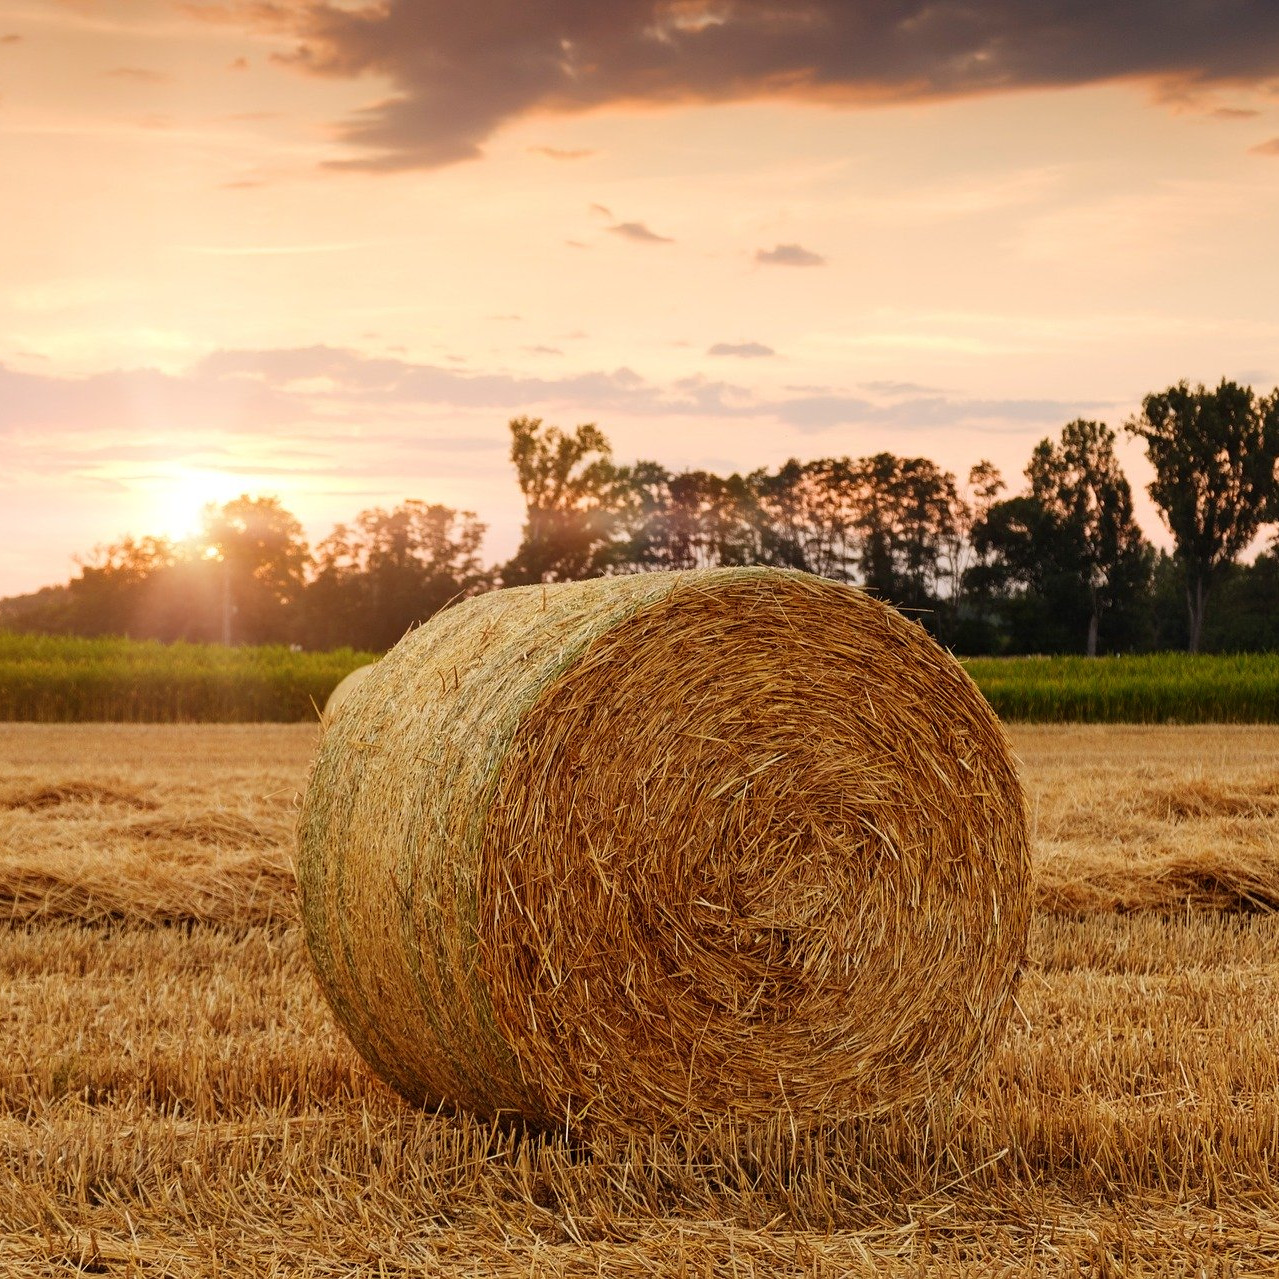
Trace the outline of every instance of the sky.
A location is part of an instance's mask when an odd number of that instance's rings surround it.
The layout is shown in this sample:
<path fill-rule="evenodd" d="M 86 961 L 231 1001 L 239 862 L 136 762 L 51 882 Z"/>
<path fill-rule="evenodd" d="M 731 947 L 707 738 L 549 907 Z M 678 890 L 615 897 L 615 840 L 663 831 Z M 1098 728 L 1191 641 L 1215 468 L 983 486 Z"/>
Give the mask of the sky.
<path fill-rule="evenodd" d="M 385 0 L 380 4 L 149 0 L 0 0 L 0 596 L 68 580 L 78 555 L 125 536 L 189 534 L 206 502 L 274 493 L 300 518 L 313 542 L 363 509 L 415 498 L 473 511 L 488 525 L 487 559 L 505 559 L 517 546 L 523 509 L 508 455 L 510 417 L 600 425 L 620 460 L 727 471 L 883 450 L 930 457 L 962 477 L 979 458 L 994 460 L 1016 491 L 1034 443 L 1081 415 L 1121 428 L 1149 391 L 1230 377 L 1267 393 L 1279 380 L 1279 14 L 1273 0 L 791 0 Z M 1143 490 L 1150 473 L 1138 442 L 1119 446 L 1148 535 L 1169 542 Z"/>

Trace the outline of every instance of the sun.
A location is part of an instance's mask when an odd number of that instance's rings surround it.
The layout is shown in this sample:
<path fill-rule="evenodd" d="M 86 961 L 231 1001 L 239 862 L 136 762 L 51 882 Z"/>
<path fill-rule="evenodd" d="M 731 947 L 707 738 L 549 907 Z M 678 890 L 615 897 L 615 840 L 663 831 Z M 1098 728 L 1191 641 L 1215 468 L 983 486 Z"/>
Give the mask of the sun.
<path fill-rule="evenodd" d="M 168 476 L 156 480 L 151 487 L 145 527 L 139 530 L 143 536 L 163 537 L 175 542 L 186 541 L 200 532 L 204 510 L 210 504 L 221 505 L 247 490 L 244 478 L 216 471 L 186 466 L 177 468 Z"/>

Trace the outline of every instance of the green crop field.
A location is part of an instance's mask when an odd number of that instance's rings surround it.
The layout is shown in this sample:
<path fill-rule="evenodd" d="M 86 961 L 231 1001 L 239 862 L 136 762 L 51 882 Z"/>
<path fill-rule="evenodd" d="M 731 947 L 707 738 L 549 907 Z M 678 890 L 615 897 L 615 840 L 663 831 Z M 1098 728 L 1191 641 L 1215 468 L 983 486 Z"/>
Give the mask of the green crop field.
<path fill-rule="evenodd" d="M 230 648 L 219 646 L 0 634 L 0 720 L 59 722 L 89 721 L 164 722 L 291 722 L 313 719 L 332 689 L 347 672 L 377 656 L 345 649 L 322 653 L 296 652 L 282 646 Z M 1175 653 L 1087 659 L 1080 657 L 971 658 L 963 662 L 998 714 L 1006 720 L 1037 722 L 1188 723 L 1279 722 L 1279 653 L 1193 656 Z"/>
<path fill-rule="evenodd" d="M 1279 652 L 1233 655 L 1148 654 L 1088 659 L 1074 656 L 969 659 L 964 665 L 1002 719 L 1036 722 L 1218 723 L 1279 722 Z"/>
<path fill-rule="evenodd" d="M 0 632 L 0 720 L 51 722 L 98 721 L 153 722 L 293 722 L 316 718 L 329 693 L 347 672 L 377 656 L 345 649 L 321 653 L 295 652 L 284 646 L 229 648 L 217 645 L 173 644 L 117 639 L 91 639 L 17 635 Z"/>

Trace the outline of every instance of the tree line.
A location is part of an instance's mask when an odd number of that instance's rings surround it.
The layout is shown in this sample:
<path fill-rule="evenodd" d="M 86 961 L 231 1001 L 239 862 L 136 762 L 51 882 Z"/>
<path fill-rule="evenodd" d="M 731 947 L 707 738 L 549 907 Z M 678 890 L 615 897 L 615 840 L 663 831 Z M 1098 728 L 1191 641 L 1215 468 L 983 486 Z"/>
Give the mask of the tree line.
<path fill-rule="evenodd" d="M 1172 535 L 1173 553 L 1155 551 L 1134 520 L 1131 489 L 1116 454 L 1117 433 L 1102 422 L 1075 420 L 1034 448 L 1016 493 L 989 461 L 977 462 L 962 481 L 927 458 L 881 453 L 862 457 L 829 457 L 725 476 L 702 470 L 671 471 L 654 460 L 618 464 L 606 435 L 593 423 L 567 431 L 526 416 L 510 421 L 511 458 L 526 508 L 521 544 L 506 563 L 485 566 L 479 553 L 486 528 L 473 513 L 418 501 L 365 510 L 309 548 L 298 520 L 275 498 L 246 496 L 206 510 L 200 535 L 182 542 L 146 536 L 95 549 L 69 584 L 0 603 L 0 626 L 60 633 L 385 650 L 412 626 L 459 598 L 496 587 L 654 570 L 761 564 L 800 569 L 860 586 L 904 609 L 959 653 L 1112 652 L 1178 648 L 1237 650 L 1279 648 L 1279 537 L 1248 566 L 1238 560 L 1265 525 L 1279 523 L 1279 400 L 1225 380 L 1214 389 L 1180 383 L 1145 399 L 1123 430 L 1144 442 L 1155 476 L 1148 491 Z"/>

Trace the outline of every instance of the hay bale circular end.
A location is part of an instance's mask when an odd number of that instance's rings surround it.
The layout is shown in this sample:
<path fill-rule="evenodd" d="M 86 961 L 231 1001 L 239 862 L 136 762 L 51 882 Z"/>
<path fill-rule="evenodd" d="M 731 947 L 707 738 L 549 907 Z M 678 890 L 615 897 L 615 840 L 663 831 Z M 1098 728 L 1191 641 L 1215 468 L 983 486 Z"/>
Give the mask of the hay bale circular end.
<path fill-rule="evenodd" d="M 409 635 L 371 673 L 357 705 L 333 723 L 318 752 L 299 818 L 298 876 L 304 926 L 319 981 L 339 1020 L 374 1071 L 411 1100 L 551 1126 L 580 1125 L 627 1130 L 784 1115 L 799 1123 L 827 1122 L 951 1093 L 973 1073 L 1002 1031 L 1024 955 L 1029 918 L 1029 853 L 1022 792 L 1001 726 L 962 668 L 918 626 L 858 590 L 798 573 L 763 568 L 627 577 L 493 592 L 456 606 Z"/>
<path fill-rule="evenodd" d="M 337 713 L 374 668 L 377 663 L 369 663 L 356 668 L 343 677 L 328 696 L 321 714 L 321 724 L 326 727 L 330 724 Z"/>

